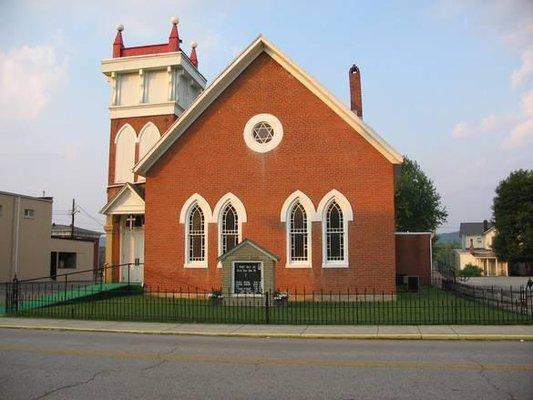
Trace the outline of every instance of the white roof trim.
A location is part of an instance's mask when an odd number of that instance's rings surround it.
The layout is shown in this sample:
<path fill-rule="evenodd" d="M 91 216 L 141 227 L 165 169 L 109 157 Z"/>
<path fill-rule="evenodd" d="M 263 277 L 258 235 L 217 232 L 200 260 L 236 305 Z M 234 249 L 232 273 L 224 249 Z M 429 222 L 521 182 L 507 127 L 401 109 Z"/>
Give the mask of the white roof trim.
<path fill-rule="evenodd" d="M 345 217 L 346 221 L 353 221 L 353 210 L 351 205 L 347 198 L 340 192 L 335 189 L 333 189 L 326 194 L 325 194 L 318 205 L 316 213 L 317 217 L 316 221 L 326 221 L 326 214 L 328 206 L 330 205 L 332 201 L 336 201 L 340 207 Z"/>
<path fill-rule="evenodd" d="M 295 77 L 312 92 L 316 95 L 338 115 L 360 134 L 388 160 L 392 163 L 400 165 L 403 161 L 403 156 L 396 151 L 371 128 L 315 80 L 293 62 L 261 34 L 221 73 L 205 91 L 201 93 L 176 121 L 169 127 L 168 132 L 137 164 L 133 171 L 143 176 L 183 133 L 207 108 L 248 66 L 254 60 L 264 51 Z"/>
<path fill-rule="evenodd" d="M 101 214 L 109 215 L 116 214 L 144 213 L 144 208 L 145 202 L 144 200 L 131 185 L 130 183 L 126 183 L 118 193 L 100 210 Z M 125 192 L 130 191 L 135 199 L 139 202 L 139 207 L 135 209 L 128 210 L 123 212 L 113 212 L 113 209 Z"/>
<path fill-rule="evenodd" d="M 179 222 L 185 224 L 186 222 L 187 215 L 192 206 L 198 204 L 204 214 L 204 219 L 205 223 L 209 223 L 212 219 L 212 211 L 210 205 L 204 197 L 197 193 L 195 193 L 186 200 L 181 209 L 179 217 Z"/>
<path fill-rule="evenodd" d="M 280 215 L 280 222 L 286 222 L 291 219 L 288 214 L 292 209 L 293 205 L 298 201 L 303 206 L 309 220 L 312 221 L 319 221 L 316 216 L 316 211 L 313 203 L 307 195 L 300 190 L 296 190 L 296 191 L 290 194 L 284 202 L 281 208 Z"/>
<path fill-rule="evenodd" d="M 218 201 L 213 210 L 211 220 L 208 222 L 218 223 L 222 216 L 221 214 L 226 205 L 231 204 L 235 209 L 237 213 L 239 223 L 247 222 L 247 216 L 246 209 L 241 200 L 237 196 L 230 192 L 228 192 Z"/>

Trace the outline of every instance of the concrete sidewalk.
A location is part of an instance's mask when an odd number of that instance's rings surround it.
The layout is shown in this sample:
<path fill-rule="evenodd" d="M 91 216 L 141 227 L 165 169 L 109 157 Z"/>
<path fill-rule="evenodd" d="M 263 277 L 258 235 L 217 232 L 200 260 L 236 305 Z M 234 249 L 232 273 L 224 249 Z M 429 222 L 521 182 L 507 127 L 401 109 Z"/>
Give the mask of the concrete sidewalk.
<path fill-rule="evenodd" d="M 329 339 L 408 339 L 441 340 L 533 340 L 533 325 L 474 326 L 470 325 L 392 326 L 353 326 L 327 325 L 323 326 L 307 325 L 263 325 L 197 324 L 134 322 L 71 320 L 9 318 L 0 318 L 0 328 L 33 329 L 71 331 L 104 332 L 145 334 L 244 337 L 318 338 Z"/>

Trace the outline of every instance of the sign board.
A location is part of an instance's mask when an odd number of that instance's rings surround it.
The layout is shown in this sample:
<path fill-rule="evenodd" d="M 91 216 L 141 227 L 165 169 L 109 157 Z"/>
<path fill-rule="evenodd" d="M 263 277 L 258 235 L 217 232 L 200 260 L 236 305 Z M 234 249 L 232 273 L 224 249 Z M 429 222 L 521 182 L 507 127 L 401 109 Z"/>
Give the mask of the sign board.
<path fill-rule="evenodd" d="M 262 294 L 262 279 L 261 262 L 254 261 L 252 262 L 234 262 L 234 294 Z"/>

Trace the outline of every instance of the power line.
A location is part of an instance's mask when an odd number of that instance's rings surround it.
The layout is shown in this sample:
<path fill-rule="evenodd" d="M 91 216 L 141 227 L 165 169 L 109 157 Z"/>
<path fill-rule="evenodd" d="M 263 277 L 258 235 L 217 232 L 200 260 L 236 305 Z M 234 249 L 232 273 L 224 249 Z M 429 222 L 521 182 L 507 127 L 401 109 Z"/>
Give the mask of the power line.
<path fill-rule="evenodd" d="M 103 227 L 105 227 L 105 225 L 100 221 L 96 218 L 94 217 L 88 212 L 78 203 L 77 205 L 81 212 L 94 221 L 99 225 Z"/>

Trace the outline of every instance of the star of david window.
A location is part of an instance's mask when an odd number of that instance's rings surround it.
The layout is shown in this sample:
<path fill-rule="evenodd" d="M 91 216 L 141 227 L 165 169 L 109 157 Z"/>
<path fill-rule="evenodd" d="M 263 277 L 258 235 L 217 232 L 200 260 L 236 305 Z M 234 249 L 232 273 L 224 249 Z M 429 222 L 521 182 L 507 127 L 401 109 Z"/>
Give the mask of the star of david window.
<path fill-rule="evenodd" d="M 274 131 L 271 125 L 266 122 L 261 122 L 257 124 L 256 124 L 253 129 L 253 134 L 254 138 L 258 143 L 263 144 L 270 142 L 273 139 L 274 135 Z"/>
<path fill-rule="evenodd" d="M 243 137 L 246 144 L 253 151 L 260 153 L 266 153 L 276 148 L 281 143 L 283 136 L 283 127 L 279 119 L 273 115 L 269 114 L 257 114 L 249 119 L 244 128 L 243 133 Z"/>

